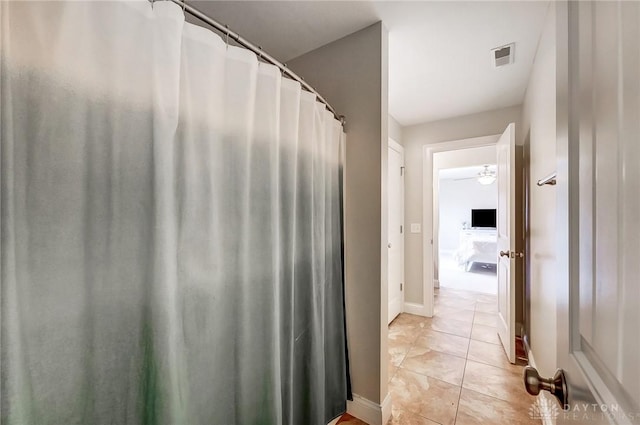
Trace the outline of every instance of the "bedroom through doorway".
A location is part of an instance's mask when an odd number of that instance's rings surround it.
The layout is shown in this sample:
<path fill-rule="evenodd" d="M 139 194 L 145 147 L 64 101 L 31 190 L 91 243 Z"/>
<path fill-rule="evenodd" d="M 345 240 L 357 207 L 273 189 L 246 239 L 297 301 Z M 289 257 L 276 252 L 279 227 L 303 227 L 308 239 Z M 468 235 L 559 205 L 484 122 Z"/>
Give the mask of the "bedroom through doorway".
<path fill-rule="evenodd" d="M 440 169 L 438 179 L 438 192 L 439 196 L 438 209 L 439 224 L 438 239 L 438 283 L 441 288 L 469 291 L 492 295 L 497 295 L 497 279 L 496 275 L 497 253 L 496 211 L 497 207 L 497 190 L 495 164 L 482 164 L 474 166 Z"/>
<path fill-rule="evenodd" d="M 437 168 L 435 217 L 437 222 L 435 268 L 437 278 L 434 282 L 434 316 L 446 331 L 453 332 L 460 337 L 466 336 L 472 339 L 475 348 L 502 354 L 496 328 L 497 316 L 497 244 L 496 213 L 498 201 L 498 192 L 496 180 L 496 163 L 489 162 L 452 168 Z M 486 155 L 490 159 L 495 147 L 485 147 Z M 469 152 L 457 151 L 458 155 L 464 156 Z M 435 164 L 439 162 L 436 153 Z M 447 167 L 446 161 L 442 166 Z"/>

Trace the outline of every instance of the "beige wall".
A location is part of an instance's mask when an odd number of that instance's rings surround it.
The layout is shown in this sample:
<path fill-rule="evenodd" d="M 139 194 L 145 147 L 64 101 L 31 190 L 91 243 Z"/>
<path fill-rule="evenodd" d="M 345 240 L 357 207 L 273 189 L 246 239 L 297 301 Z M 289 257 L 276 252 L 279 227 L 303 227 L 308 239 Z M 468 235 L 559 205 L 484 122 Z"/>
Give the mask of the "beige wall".
<path fill-rule="evenodd" d="M 535 58 L 523 105 L 523 130 L 524 140 L 528 148 L 530 161 L 529 167 L 530 221 L 528 234 L 530 250 L 529 256 L 530 274 L 530 341 L 537 368 L 542 376 L 552 376 L 556 367 L 556 320 L 555 253 L 555 219 L 556 191 L 553 186 L 537 187 L 536 181 L 556 170 L 556 71 L 555 8 L 550 6 L 549 12 Z"/>
<path fill-rule="evenodd" d="M 389 137 L 396 141 L 398 143 L 402 145 L 403 145 L 402 136 L 402 126 L 390 115 L 389 114 L 388 119 Z"/>
<path fill-rule="evenodd" d="M 423 203 L 422 190 L 423 173 L 422 154 L 424 145 L 490 135 L 501 134 L 510 122 L 516 122 L 516 134 L 520 126 L 521 114 L 520 105 L 507 108 L 427 123 L 402 128 L 403 144 L 405 148 L 405 226 L 410 229 L 410 223 L 421 223 L 424 231 L 422 208 Z M 405 240 L 405 302 L 423 304 L 423 284 L 422 280 L 423 266 L 422 234 L 407 232 Z M 522 142 L 517 139 L 517 144 Z"/>
<path fill-rule="evenodd" d="M 339 113 L 345 115 L 347 122 L 345 197 L 345 246 L 347 330 L 353 393 L 380 404 L 387 393 L 387 258 L 386 244 L 381 243 L 387 227 L 385 175 L 388 144 L 387 75 L 387 32 L 380 22 L 290 61 L 288 65 L 317 89 Z"/>

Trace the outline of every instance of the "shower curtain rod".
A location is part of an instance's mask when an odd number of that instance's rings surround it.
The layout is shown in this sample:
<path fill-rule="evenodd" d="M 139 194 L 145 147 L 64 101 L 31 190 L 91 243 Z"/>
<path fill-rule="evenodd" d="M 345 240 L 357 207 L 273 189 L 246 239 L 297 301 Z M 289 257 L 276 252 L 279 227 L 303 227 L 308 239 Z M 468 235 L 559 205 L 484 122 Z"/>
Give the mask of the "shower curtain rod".
<path fill-rule="evenodd" d="M 221 24 L 201 11 L 182 0 L 168 0 L 180 6 L 186 12 L 222 33 L 227 37 L 227 41 L 230 38 L 243 47 L 255 53 L 262 60 L 279 68 L 281 72 L 285 75 L 301 84 L 304 89 L 314 94 L 319 101 L 324 104 L 329 111 L 333 113 L 334 117 L 340 122 L 344 129 L 346 122 L 344 115 L 339 115 L 331 105 L 309 84 L 302 78 L 292 71 L 285 65 L 262 50 L 262 48 L 253 44 L 236 33 L 232 31 L 226 26 Z M 159 0 L 150 0 L 152 3 Z"/>

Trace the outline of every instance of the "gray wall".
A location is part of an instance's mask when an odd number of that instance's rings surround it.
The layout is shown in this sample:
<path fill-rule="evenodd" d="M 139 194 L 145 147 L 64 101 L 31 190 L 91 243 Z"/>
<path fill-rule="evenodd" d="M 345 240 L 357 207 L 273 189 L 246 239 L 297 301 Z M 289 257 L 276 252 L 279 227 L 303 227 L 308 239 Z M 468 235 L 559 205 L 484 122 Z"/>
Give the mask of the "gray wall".
<path fill-rule="evenodd" d="M 535 58 L 523 105 L 523 138 L 529 153 L 529 195 L 530 201 L 528 241 L 529 248 L 530 318 L 530 340 L 537 367 L 542 376 L 552 376 L 556 367 L 556 248 L 555 244 L 556 222 L 556 190 L 554 186 L 537 187 L 536 181 L 554 171 L 556 167 L 556 55 L 555 8 L 552 2 Z"/>
<path fill-rule="evenodd" d="M 408 229 L 411 223 L 422 223 L 422 212 L 423 198 L 422 194 L 423 162 L 422 158 L 424 145 L 502 133 L 510 122 L 516 122 L 516 133 L 519 134 L 521 111 L 520 105 L 507 108 L 427 123 L 412 126 L 404 127 L 402 134 L 405 151 L 405 224 Z M 423 303 L 423 284 L 422 280 L 423 266 L 422 234 L 408 232 L 405 237 L 405 301 L 419 304 Z M 517 137 L 517 144 L 521 142 Z"/>
<path fill-rule="evenodd" d="M 382 245 L 382 235 L 387 233 L 385 174 L 388 144 L 387 77 L 388 59 L 387 32 L 380 22 L 290 61 L 288 65 L 319 91 L 339 113 L 345 115 L 347 122 L 345 196 L 346 270 L 346 309 L 352 383 L 354 393 L 376 403 L 381 403 L 387 393 L 387 257 L 386 243 Z"/>

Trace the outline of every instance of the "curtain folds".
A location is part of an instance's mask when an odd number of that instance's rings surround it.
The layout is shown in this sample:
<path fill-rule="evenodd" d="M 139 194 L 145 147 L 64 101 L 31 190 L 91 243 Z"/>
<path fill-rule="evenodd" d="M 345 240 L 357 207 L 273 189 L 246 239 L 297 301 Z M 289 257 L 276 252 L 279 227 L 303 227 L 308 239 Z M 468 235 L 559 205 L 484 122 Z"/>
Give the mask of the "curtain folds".
<path fill-rule="evenodd" d="M 186 23 L 181 9 L 170 2 L 96 2 L 0 2 L 0 126 L 1 422 L 9 424 L 264 424 L 323 425 L 345 410 L 347 393 L 342 260 L 341 150 L 345 139 L 340 125 L 315 97 L 246 50 L 229 46 L 209 30 Z"/>

